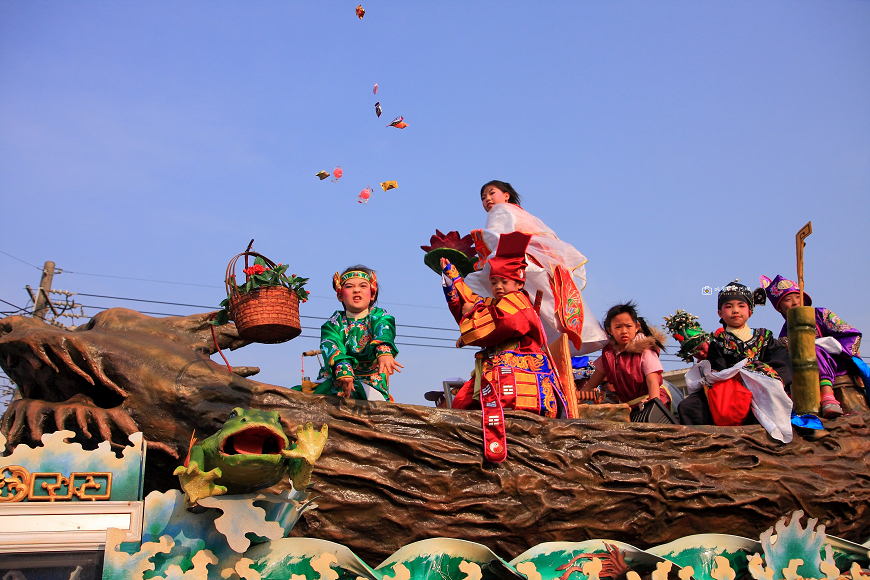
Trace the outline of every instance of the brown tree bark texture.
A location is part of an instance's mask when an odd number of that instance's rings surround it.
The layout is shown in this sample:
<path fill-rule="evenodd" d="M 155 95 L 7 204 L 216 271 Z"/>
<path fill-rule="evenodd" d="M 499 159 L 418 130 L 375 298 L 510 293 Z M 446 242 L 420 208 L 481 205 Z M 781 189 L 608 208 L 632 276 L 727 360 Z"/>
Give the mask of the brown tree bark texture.
<path fill-rule="evenodd" d="M 811 443 L 798 437 L 788 445 L 777 444 L 760 426 L 731 428 L 671 426 L 575 420 L 547 420 L 522 412 L 507 412 L 508 460 L 498 465 L 482 461 L 480 413 L 401 405 L 338 401 L 331 398 L 297 400 L 295 396 L 277 410 L 292 424 L 304 419 L 330 424 L 329 442 L 316 467 L 312 484 L 320 496 L 318 509 L 307 513 L 293 535 L 308 535 L 347 544 L 362 558 L 375 563 L 410 542 L 438 535 L 481 542 L 509 558 L 540 542 L 615 538 L 644 548 L 695 533 L 727 533 L 755 538 L 779 518 L 799 508 L 824 523 L 829 534 L 864 542 L 870 532 L 870 430 L 862 416 L 849 416 L 828 424 L 829 435 Z"/>

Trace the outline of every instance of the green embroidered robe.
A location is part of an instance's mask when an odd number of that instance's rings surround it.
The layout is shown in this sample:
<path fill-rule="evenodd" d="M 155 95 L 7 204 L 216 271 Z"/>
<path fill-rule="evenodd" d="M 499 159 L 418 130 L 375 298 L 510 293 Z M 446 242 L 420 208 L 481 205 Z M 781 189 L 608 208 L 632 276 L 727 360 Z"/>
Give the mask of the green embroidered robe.
<path fill-rule="evenodd" d="M 337 311 L 321 326 L 321 341 L 320 348 L 323 352 L 324 366 L 320 371 L 318 379 L 325 380 L 315 388 L 314 394 L 336 395 L 338 390 L 334 383 L 335 379 L 352 376 L 354 380 L 353 399 L 391 400 L 385 375 L 377 373 L 377 358 L 388 354 L 395 357 L 398 353 L 395 343 L 395 319 L 381 308 L 373 307 L 367 316 L 356 320 L 348 317 L 344 311 Z"/>

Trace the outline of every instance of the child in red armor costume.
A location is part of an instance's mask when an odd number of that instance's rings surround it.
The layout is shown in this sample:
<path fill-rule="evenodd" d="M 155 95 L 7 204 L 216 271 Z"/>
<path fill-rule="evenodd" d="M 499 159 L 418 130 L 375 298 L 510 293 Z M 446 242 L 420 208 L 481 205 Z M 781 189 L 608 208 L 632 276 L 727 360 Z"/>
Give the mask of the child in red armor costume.
<path fill-rule="evenodd" d="M 448 306 L 459 324 L 461 333 L 457 346 L 471 345 L 485 347 L 477 353 L 474 376 L 460 390 L 453 399 L 452 408 L 469 409 L 481 408 L 484 433 L 485 456 L 489 461 L 500 462 L 506 458 L 506 448 L 503 409 L 523 410 L 549 417 L 567 417 L 567 406 L 557 377 L 546 351 L 546 336 L 539 317 L 528 294 L 523 290 L 526 266 L 525 251 L 532 236 L 518 232 L 500 235 L 495 257 L 490 258 L 490 282 L 493 298 L 481 298 L 470 290 L 454 266 L 442 258 L 443 282 Z"/>

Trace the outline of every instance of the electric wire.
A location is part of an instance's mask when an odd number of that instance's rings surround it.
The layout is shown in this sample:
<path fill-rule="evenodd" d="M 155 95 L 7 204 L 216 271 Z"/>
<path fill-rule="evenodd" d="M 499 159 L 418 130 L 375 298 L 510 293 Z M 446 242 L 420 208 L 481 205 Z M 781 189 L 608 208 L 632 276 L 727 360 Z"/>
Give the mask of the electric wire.
<path fill-rule="evenodd" d="M 76 293 L 77 296 L 82 296 L 109 299 L 149 303 L 197 308 L 202 308 L 210 311 L 218 309 L 214 306 L 210 306 L 194 304 L 180 303 L 133 298 L 120 297 L 103 295 L 98 295 L 86 293 Z M 421 329 L 455 332 L 455 328 L 451 329 L 447 328 L 413 325 L 397 324 L 397 326 Z M 318 320 L 323 320 L 322 317 L 304 315 L 300 315 L 300 318 L 304 318 Z"/>
<path fill-rule="evenodd" d="M 139 278 L 90 273 L 78 272 L 68 270 L 64 270 L 64 273 L 81 275 L 86 276 L 100 277 L 135 281 L 139 281 L 187 286 L 211 288 L 221 288 L 221 286 L 213 285 L 207 285 L 172 281 L 168 281 L 149 279 L 143 279 Z"/>
<path fill-rule="evenodd" d="M 445 345 L 429 344 L 422 344 L 399 342 L 394 343 L 401 346 L 409 346 L 456 349 L 458 347 Z M 455 343 L 456 338 L 427 337 L 397 335 L 401 339 L 440 340 Z M 184 316 L 182 315 L 162 312 L 142 311 L 139 313 L 157 316 Z M 81 305 L 82 308 L 89 308 L 104 311 L 112 307 Z M 302 326 L 301 328 L 305 330 L 320 330 L 320 327 L 314 327 Z M 299 335 L 304 338 L 312 338 L 319 339 L 319 336 Z M 473 348 L 471 347 L 460 347 L 463 348 Z"/>
<path fill-rule="evenodd" d="M 455 343 L 456 338 L 430 337 L 426 336 L 406 335 L 399 335 L 404 338 L 408 338 L 426 340 L 435 340 L 451 342 Z M 87 305 L 77 305 L 82 308 L 86 308 L 102 310 L 108 310 L 110 307 Z M 184 315 L 165 313 L 156 313 L 154 312 L 138 311 L 144 314 L 150 314 L 164 316 L 182 316 Z M 300 326 L 304 330 L 320 330 L 320 327 Z M 309 317 L 313 319 L 317 317 Z"/>
<path fill-rule="evenodd" d="M 168 305 L 215 310 L 213 306 L 171 302 L 93 294 L 85 293 L 75 293 L 75 295 L 116 300 Z M 455 332 L 455 329 L 417 325 L 397 324 L 398 327 L 451 332 Z M 454 338 L 406 336 L 410 338 L 424 340 L 435 340 L 456 342 Z M 158 316 L 182 316 L 177 314 L 157 312 L 140 311 L 141 313 Z M 12 314 L 26 310 L 0 298 L 0 301 L 19 310 L 11 312 L 3 312 L 3 314 Z M 682 362 L 679 358 L 666 355 L 659 357 L 666 362 Z M 405 343 L 404 346 L 429 346 L 441 348 L 456 348 L 439 345 L 424 345 Z M 83 306 L 83 308 L 106 310 L 111 307 L 93 306 Z M 300 318 L 322 320 L 322 317 L 300 315 Z M 1 251 L 0 252 L 28 265 L 33 265 Z M 314 327 L 301 327 L 307 330 L 319 330 Z M 152 281 L 138 278 L 124 278 L 133 280 Z M 306 338 L 320 338 L 313 336 L 300 335 Z M 870 360 L 870 357 L 860 356 L 865 360 Z M 204 286 L 207 287 L 218 288 L 218 286 Z"/>
<path fill-rule="evenodd" d="M 25 310 L 25 308 L 19 307 L 18 306 L 0 298 L 0 302 L 2 302 L 17 309 L 16 312 L 19 312 Z"/>
<path fill-rule="evenodd" d="M 25 264 L 30 266 L 38 270 L 43 270 L 43 268 L 41 268 L 14 256 L 5 252 L 1 251 L 0 252 L 1 253 L 18 261 Z"/>

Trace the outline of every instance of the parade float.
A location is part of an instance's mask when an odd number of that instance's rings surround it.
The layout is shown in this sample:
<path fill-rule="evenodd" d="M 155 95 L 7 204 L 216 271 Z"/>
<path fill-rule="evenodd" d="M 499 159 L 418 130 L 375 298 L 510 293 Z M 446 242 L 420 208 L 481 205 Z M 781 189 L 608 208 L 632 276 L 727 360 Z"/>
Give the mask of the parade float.
<path fill-rule="evenodd" d="M 506 412 L 509 459 L 496 465 L 483 459 L 479 412 L 310 395 L 250 379 L 259 369 L 218 364 L 209 357 L 223 349 L 236 350 L 252 341 L 214 313 L 157 319 L 128 309 L 110 309 L 71 332 L 29 317 L 11 316 L 0 321 L 0 365 L 19 389 L 2 420 L 5 449 L 0 496 L 7 531 L 24 504 L 55 507 L 66 501 L 100 514 L 101 502 L 128 501 L 125 518 L 109 520 L 80 546 L 56 539 L 70 530 L 45 531 L 44 550 L 104 549 L 103 578 L 266 578 L 317 579 L 504 578 L 593 580 L 603 578 L 755 579 L 865 577 L 870 560 L 866 542 L 870 534 L 870 413 L 861 392 L 847 388 L 840 393 L 846 414 L 816 430 L 802 430 L 787 444 L 774 440 L 762 426 L 700 427 L 629 422 L 628 405 L 587 405 L 576 419 L 549 419 L 522 412 Z M 294 282 L 272 275 L 280 265 L 264 262 L 263 270 L 246 272 L 247 295 L 260 292 L 250 277 L 289 288 Z M 232 308 L 235 286 L 228 286 L 229 312 Z M 24 549 L 7 539 L 8 552 Z"/>

